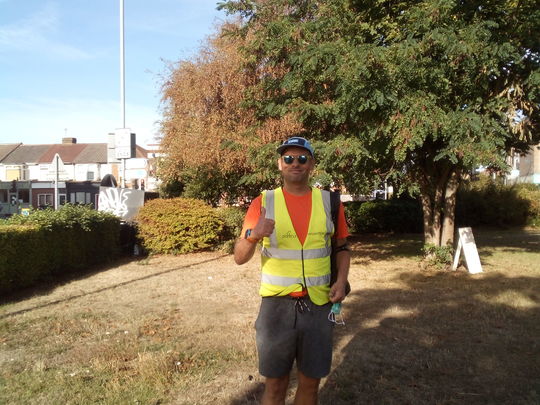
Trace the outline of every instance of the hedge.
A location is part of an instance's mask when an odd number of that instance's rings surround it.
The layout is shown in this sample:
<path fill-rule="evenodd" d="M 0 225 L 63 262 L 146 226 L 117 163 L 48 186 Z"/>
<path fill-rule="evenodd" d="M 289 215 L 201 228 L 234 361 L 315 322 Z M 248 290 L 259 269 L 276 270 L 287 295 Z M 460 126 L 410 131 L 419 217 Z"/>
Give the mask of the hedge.
<path fill-rule="evenodd" d="M 0 292 L 5 293 L 33 285 L 42 280 L 49 279 L 67 273 L 84 270 L 94 265 L 110 261 L 119 256 L 119 235 L 120 223 L 119 219 L 110 214 L 102 213 L 85 206 L 66 205 L 58 211 L 48 210 L 32 211 L 28 217 L 16 215 L 0 223 Z"/>
<path fill-rule="evenodd" d="M 175 198 L 173 199 L 158 199 L 149 201 L 140 209 L 136 218 L 139 232 L 138 236 L 144 247 L 149 253 L 178 254 L 193 252 L 212 247 L 219 243 L 221 233 L 224 227 L 223 221 L 214 209 L 201 200 L 186 198 Z"/>
<path fill-rule="evenodd" d="M 540 217 L 540 187 L 531 184 L 504 185 L 487 178 L 478 181 L 464 184 L 458 191 L 456 209 L 456 223 L 460 226 L 478 226 L 485 225 L 502 227 L 521 226 L 528 224 L 538 225 Z"/>
<path fill-rule="evenodd" d="M 420 205 L 416 200 L 404 199 L 394 199 L 390 200 L 376 200 L 358 203 L 359 202 L 350 203 L 345 205 L 347 219 L 350 227 L 349 231 L 355 233 L 395 232 L 400 233 L 414 233 L 422 231 L 422 211 Z"/>

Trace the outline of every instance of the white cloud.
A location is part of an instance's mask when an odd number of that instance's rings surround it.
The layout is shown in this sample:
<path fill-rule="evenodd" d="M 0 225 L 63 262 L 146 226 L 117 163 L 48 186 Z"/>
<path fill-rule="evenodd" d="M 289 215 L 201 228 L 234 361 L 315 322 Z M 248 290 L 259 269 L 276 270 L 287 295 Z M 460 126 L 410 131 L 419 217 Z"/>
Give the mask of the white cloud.
<path fill-rule="evenodd" d="M 15 51 L 45 53 L 49 56 L 72 60 L 89 59 L 93 57 L 90 53 L 52 38 L 57 31 L 59 23 L 59 14 L 58 9 L 55 3 L 47 3 L 43 8 L 27 18 L 8 24 L 0 26 L 0 52 L 5 51 Z"/>

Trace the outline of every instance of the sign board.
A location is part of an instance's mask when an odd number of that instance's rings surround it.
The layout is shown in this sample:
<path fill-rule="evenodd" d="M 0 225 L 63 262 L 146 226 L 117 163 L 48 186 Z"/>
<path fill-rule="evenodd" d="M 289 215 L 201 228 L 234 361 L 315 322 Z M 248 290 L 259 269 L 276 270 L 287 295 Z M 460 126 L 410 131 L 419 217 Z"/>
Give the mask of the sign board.
<path fill-rule="evenodd" d="M 482 273 L 482 268 L 478 253 L 473 234 L 472 230 L 469 226 L 465 228 L 458 228 L 459 236 L 458 245 L 456 251 L 452 268 L 454 270 L 456 270 L 458 265 L 462 249 L 464 254 L 467 268 L 470 274 Z"/>
<path fill-rule="evenodd" d="M 98 211 L 110 212 L 126 221 L 133 219 L 138 212 L 139 208 L 143 206 L 144 202 L 144 196 L 145 192 L 142 190 L 129 189 L 125 188 L 107 187 L 100 186 L 100 189 L 98 203 Z"/>
<path fill-rule="evenodd" d="M 51 163 L 49 164 L 49 168 L 47 172 L 47 179 L 52 181 L 56 181 L 56 177 L 58 173 L 58 179 L 64 181 L 70 179 L 70 176 L 65 168 L 64 163 L 58 153 L 56 153 Z"/>
<path fill-rule="evenodd" d="M 135 138 L 135 134 L 130 132 L 132 131 L 128 128 L 122 128 L 116 130 L 114 135 L 115 139 L 114 143 L 115 147 L 115 159 L 129 159 L 135 157 L 135 149 L 136 145 Z"/>

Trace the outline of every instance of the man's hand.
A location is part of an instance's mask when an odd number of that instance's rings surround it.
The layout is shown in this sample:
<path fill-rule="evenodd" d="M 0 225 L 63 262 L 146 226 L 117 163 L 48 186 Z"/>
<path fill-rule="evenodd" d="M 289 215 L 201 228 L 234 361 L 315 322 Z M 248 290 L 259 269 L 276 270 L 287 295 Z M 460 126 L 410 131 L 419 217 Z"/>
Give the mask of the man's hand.
<path fill-rule="evenodd" d="M 275 225 L 275 220 L 266 218 L 266 211 L 265 207 L 261 207 L 261 211 L 259 219 L 255 227 L 252 229 L 251 236 L 256 239 L 260 240 L 264 237 L 267 237 L 271 235 L 274 229 Z"/>
<path fill-rule="evenodd" d="M 236 241 L 234 252 L 234 259 L 236 263 L 240 265 L 246 263 L 253 257 L 257 243 L 241 238 Z M 264 207 L 261 207 L 261 211 L 258 222 L 251 232 L 251 237 L 257 240 L 261 240 L 264 237 L 270 236 L 274 230 L 275 224 L 274 220 L 266 218 L 266 211 Z"/>
<path fill-rule="evenodd" d="M 338 279 L 332 286 L 329 293 L 329 298 L 332 303 L 340 302 L 345 298 L 346 294 L 346 281 L 341 283 Z"/>

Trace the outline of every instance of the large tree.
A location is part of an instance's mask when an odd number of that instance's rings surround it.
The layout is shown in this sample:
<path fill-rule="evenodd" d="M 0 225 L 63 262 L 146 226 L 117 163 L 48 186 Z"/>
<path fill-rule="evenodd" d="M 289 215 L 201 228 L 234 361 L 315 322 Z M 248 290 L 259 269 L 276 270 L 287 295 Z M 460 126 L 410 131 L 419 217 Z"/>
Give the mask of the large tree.
<path fill-rule="evenodd" d="M 258 192 L 261 184 L 271 182 L 275 176 L 256 170 L 254 162 L 249 156 L 261 151 L 261 144 L 268 144 L 284 138 L 300 129 L 298 122 L 288 114 L 258 122 L 255 109 L 243 106 L 245 94 L 259 82 L 262 73 L 271 72 L 273 68 L 253 69 L 246 68 L 246 61 L 241 50 L 247 39 L 223 34 L 238 27 L 233 22 L 217 27 L 215 34 L 209 38 L 193 58 L 170 65 L 163 82 L 163 118 L 161 122 L 161 147 L 164 153 L 159 165 L 158 176 L 167 184 L 181 183 L 185 185 L 184 190 L 188 195 L 204 199 L 216 205 L 223 197 L 233 200 L 240 196 Z"/>
<path fill-rule="evenodd" d="M 512 148 L 522 150 L 539 141 L 538 127 L 540 90 L 540 9 L 536 0 L 494 0 L 490 1 L 440 0 L 395 1 L 387 0 L 243 0 L 223 2 L 221 7 L 244 18 L 244 24 L 238 33 L 247 37 L 245 47 L 252 67 L 270 66 L 275 69 L 255 84 L 257 89 L 250 92 L 251 105 L 258 108 L 258 117 L 263 120 L 291 114 L 300 120 L 304 133 L 317 140 L 330 141 L 336 154 L 333 168 L 337 172 L 346 171 L 345 185 L 355 192 L 354 176 L 376 175 L 387 179 L 404 181 L 419 192 L 423 208 L 425 242 L 438 246 L 453 242 L 455 194 L 462 177 L 480 165 L 505 169 L 505 154 Z"/>

